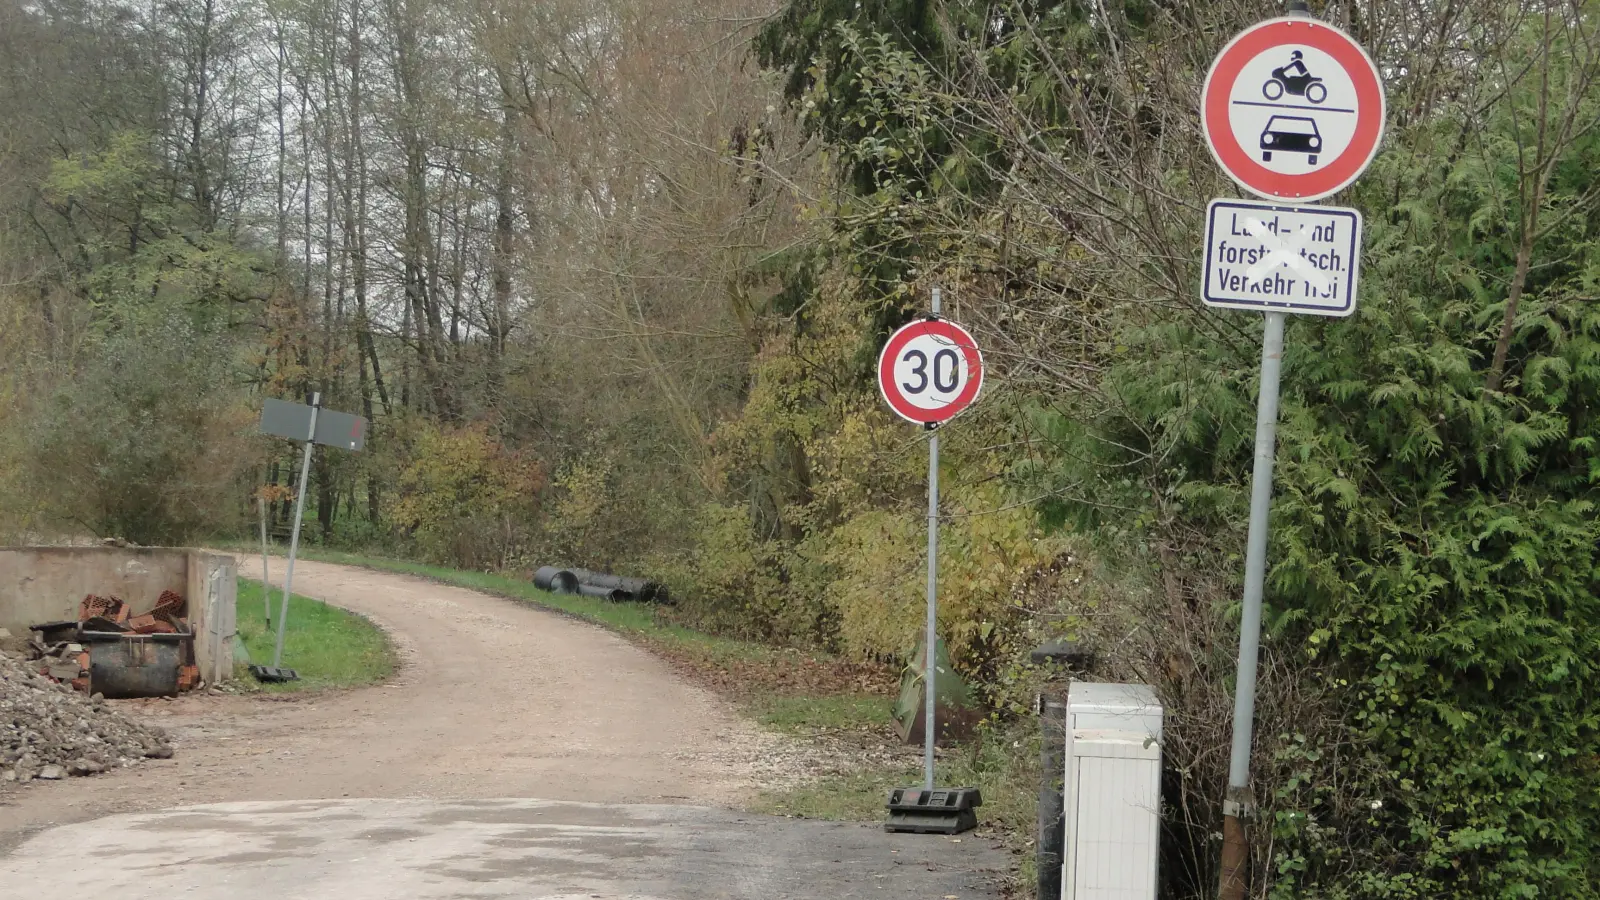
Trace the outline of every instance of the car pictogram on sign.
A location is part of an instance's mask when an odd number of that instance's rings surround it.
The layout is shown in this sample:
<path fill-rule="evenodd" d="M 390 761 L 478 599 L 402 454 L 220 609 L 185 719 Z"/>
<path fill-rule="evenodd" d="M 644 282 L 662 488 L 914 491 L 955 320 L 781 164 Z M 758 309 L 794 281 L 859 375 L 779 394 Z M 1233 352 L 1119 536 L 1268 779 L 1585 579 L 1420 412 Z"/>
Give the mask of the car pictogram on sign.
<path fill-rule="evenodd" d="M 1261 154 L 1263 161 L 1272 161 L 1274 151 L 1303 153 L 1308 155 L 1307 164 L 1315 164 L 1322 142 L 1315 120 L 1310 117 L 1273 115 L 1269 121 L 1260 138 Z"/>

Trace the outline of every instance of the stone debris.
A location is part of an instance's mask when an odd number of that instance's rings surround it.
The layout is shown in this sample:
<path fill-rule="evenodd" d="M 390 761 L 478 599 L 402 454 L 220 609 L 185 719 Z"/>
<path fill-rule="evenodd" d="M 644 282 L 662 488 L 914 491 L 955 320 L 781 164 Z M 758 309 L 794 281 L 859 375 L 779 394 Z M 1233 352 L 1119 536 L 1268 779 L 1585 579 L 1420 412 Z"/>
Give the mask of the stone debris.
<path fill-rule="evenodd" d="M 69 762 L 66 768 L 69 775 L 76 776 L 83 776 L 102 773 L 106 770 L 106 766 L 98 761 L 80 757 Z"/>
<path fill-rule="evenodd" d="M 94 774 L 149 758 L 170 758 L 173 752 L 166 735 L 160 729 L 133 722 L 101 698 L 86 696 L 33 670 L 20 657 L 0 651 L 0 783 L 23 783 L 36 779 L 51 780 Z"/>

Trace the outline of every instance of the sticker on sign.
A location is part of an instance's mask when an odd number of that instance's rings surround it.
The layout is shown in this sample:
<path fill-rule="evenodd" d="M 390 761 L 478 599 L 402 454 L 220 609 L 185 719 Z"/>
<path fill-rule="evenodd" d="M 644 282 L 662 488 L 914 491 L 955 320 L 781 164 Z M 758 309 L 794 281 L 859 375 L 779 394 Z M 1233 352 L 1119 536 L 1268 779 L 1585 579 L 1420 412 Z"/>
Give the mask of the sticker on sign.
<path fill-rule="evenodd" d="M 1221 308 L 1286 312 L 1341 317 L 1354 313 L 1362 226 L 1358 210 L 1336 207 L 1275 205 L 1242 200 L 1217 199 L 1209 203 L 1206 224 L 1202 298 L 1206 305 Z"/>

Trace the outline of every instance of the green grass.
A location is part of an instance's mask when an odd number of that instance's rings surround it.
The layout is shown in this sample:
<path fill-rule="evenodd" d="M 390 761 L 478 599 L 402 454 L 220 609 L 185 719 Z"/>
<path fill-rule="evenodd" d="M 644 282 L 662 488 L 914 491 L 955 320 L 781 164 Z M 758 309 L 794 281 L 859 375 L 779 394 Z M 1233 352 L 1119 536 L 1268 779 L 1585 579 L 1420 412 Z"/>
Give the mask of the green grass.
<path fill-rule="evenodd" d="M 1034 721 L 1028 719 L 1010 726 L 984 728 L 957 747 L 943 748 L 936 766 L 936 784 L 947 787 L 979 787 L 985 802 L 979 813 L 980 827 L 1022 853 L 1019 862 L 1025 879 L 1031 865 L 1031 842 L 1036 828 L 1038 777 L 1038 747 Z M 862 822 L 881 821 L 886 814 L 884 804 L 891 788 L 921 784 L 921 762 L 908 761 L 897 764 L 875 766 L 757 795 L 753 811 L 821 820 Z M 867 738 L 892 734 L 891 699 L 857 694 L 820 697 L 773 697 L 750 704 L 750 710 L 760 723 L 776 731 L 801 735 L 857 734 Z"/>
<path fill-rule="evenodd" d="M 891 788 L 921 784 L 921 770 L 915 766 L 896 769 L 878 769 L 833 776 L 777 791 L 765 791 L 758 795 L 753 805 L 753 812 L 831 821 L 856 822 L 882 821 L 887 814 L 884 805 Z"/>
<path fill-rule="evenodd" d="M 617 603 L 598 598 L 556 594 L 538 589 L 530 581 L 499 574 L 454 569 L 422 563 L 316 548 L 301 547 L 298 556 L 303 559 L 353 566 L 414 576 L 544 607 L 598 624 L 625 635 L 643 637 L 693 652 L 708 661 L 725 660 L 761 661 L 776 658 L 777 651 L 760 644 L 715 636 L 658 620 L 653 607 L 645 604 Z M 220 542 L 221 546 L 242 554 L 256 554 L 254 566 L 259 566 L 259 546 Z M 242 558 L 240 572 L 251 570 L 252 563 Z M 274 547 L 274 555 L 282 555 L 281 548 Z"/>
<path fill-rule="evenodd" d="M 381 630 L 362 616 L 297 594 L 291 598 L 285 633 L 283 665 L 297 671 L 300 681 L 259 685 L 263 691 L 278 692 L 355 687 L 380 682 L 393 673 L 396 661 L 393 646 Z M 277 633 L 266 628 L 261 582 L 239 578 L 237 608 L 238 632 L 254 664 L 271 665 Z M 281 603 L 281 588 L 272 592 L 272 607 L 275 620 Z M 258 684 L 247 672 L 239 672 L 238 681 L 249 686 Z"/>
<path fill-rule="evenodd" d="M 963 745 L 942 751 L 935 769 L 935 784 L 942 787 L 979 787 L 984 802 L 978 814 L 979 829 L 1016 853 L 1016 867 L 1009 875 L 1009 889 L 1014 892 L 1033 882 L 1039 770 L 1035 722 L 1025 721 L 1006 727 L 984 730 Z M 920 763 L 870 769 L 832 776 L 781 790 L 760 792 L 751 807 L 754 812 L 833 821 L 864 822 L 882 821 L 888 815 L 884 806 L 891 788 L 921 785 L 923 772 Z"/>
<path fill-rule="evenodd" d="M 881 730 L 891 726 L 891 698 L 866 695 L 836 695 L 819 697 L 789 697 L 785 696 L 762 698 L 749 704 L 750 711 L 761 724 L 775 730 L 790 733 L 809 733 L 820 731 L 861 730 Z"/>

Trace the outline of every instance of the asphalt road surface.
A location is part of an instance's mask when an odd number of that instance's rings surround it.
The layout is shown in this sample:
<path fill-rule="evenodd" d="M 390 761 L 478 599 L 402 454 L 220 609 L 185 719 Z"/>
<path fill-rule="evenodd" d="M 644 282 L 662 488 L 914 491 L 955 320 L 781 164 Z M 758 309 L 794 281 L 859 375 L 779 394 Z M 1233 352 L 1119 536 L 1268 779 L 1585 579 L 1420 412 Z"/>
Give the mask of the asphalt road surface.
<path fill-rule="evenodd" d="M 602 629 L 506 600 L 399 575 L 303 561 L 296 566 L 296 591 L 363 613 L 387 630 L 401 653 L 401 671 L 385 686 L 292 699 L 202 696 L 128 704 L 175 734 L 179 756 L 99 777 L 36 785 L 0 796 L 0 897 L 115 896 L 122 900 L 153 898 L 404 900 L 411 898 L 637 898 L 641 900 L 796 897 L 993 898 L 1004 858 L 980 839 L 885 834 L 879 827 L 765 817 L 731 811 L 760 788 L 797 776 L 805 756 L 782 739 L 756 730 L 713 696 L 680 679 L 657 658 Z"/>

